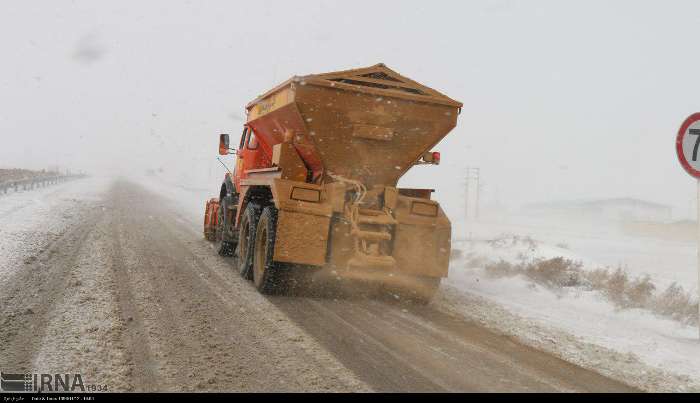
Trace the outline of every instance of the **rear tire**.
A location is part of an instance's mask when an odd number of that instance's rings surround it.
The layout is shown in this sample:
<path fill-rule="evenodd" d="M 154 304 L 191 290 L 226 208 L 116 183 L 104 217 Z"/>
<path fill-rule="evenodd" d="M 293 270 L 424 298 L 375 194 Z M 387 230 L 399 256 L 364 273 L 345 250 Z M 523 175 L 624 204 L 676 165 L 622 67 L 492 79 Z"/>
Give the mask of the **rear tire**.
<path fill-rule="evenodd" d="M 258 222 L 260 215 L 261 207 L 253 202 L 249 202 L 241 217 L 238 240 L 238 267 L 240 275 L 244 278 L 249 280 L 253 279 L 253 258 L 256 233 Z"/>
<path fill-rule="evenodd" d="M 277 209 L 273 206 L 268 206 L 263 211 L 260 217 L 256 233 L 255 241 L 253 271 L 253 280 L 256 287 L 262 294 L 275 294 L 283 292 L 286 288 L 287 284 L 286 280 L 289 268 L 282 264 L 273 261 L 276 237 L 277 215 Z"/>

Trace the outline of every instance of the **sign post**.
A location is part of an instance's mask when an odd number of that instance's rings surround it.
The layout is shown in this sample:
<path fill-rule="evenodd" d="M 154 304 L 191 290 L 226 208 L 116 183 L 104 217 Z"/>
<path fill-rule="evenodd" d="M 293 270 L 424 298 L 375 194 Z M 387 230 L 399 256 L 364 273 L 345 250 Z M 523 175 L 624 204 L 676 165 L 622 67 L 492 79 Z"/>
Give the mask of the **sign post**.
<path fill-rule="evenodd" d="M 698 285 L 698 299 L 700 300 L 700 113 L 695 113 L 690 116 L 684 121 L 679 130 L 676 139 L 676 152 L 679 160 L 685 171 L 696 179 L 697 185 L 697 219 L 698 229 L 697 240 L 698 238 L 697 257 Z M 699 334 L 700 337 L 700 302 L 699 305 L 698 311 Z"/>

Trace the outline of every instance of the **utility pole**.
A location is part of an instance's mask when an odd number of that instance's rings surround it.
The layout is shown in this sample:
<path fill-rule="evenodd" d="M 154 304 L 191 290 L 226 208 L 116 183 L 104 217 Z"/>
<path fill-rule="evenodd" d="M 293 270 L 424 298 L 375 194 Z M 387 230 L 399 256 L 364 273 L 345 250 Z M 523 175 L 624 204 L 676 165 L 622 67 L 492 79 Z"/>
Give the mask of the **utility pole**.
<path fill-rule="evenodd" d="M 480 181 L 480 168 L 476 167 L 467 167 L 466 171 L 465 186 L 465 217 L 466 221 L 478 219 L 479 213 L 479 203 Z"/>

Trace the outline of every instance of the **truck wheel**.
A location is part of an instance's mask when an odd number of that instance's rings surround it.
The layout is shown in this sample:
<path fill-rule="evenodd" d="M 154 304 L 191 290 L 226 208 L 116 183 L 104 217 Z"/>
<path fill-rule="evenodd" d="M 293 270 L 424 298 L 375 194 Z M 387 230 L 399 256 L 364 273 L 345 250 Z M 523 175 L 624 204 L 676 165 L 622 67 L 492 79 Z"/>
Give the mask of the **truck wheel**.
<path fill-rule="evenodd" d="M 260 215 L 261 207 L 253 202 L 249 202 L 242 215 L 239 227 L 238 246 L 238 267 L 240 275 L 247 280 L 253 279 L 253 256 L 256 231 Z"/>
<path fill-rule="evenodd" d="M 218 219 L 216 235 L 216 240 L 218 248 L 218 254 L 222 256 L 229 257 L 234 255 L 235 247 L 235 242 L 233 242 L 227 234 L 226 228 L 229 228 L 230 224 L 227 219 L 227 215 L 225 213 L 226 209 L 230 202 L 226 197 L 220 200 L 218 212 Z"/>
<path fill-rule="evenodd" d="M 253 269 L 253 279 L 256 287 L 262 294 L 274 294 L 283 291 L 285 287 L 286 269 L 283 264 L 274 262 L 273 259 L 276 236 L 277 215 L 277 209 L 273 206 L 268 206 L 263 211 L 258 224 L 255 240 L 255 245 Z"/>

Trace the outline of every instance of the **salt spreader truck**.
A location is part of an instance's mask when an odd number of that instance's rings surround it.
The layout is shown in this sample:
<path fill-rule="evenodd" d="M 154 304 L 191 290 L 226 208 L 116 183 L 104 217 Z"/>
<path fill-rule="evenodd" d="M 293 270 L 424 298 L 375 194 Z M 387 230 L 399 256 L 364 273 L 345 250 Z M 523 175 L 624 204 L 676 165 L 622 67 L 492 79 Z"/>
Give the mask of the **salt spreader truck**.
<path fill-rule="evenodd" d="M 246 105 L 247 121 L 236 149 L 232 149 L 228 134 L 220 135 L 219 154 L 236 153 L 235 169 L 226 174 L 218 197 L 207 201 L 204 222 L 204 236 L 217 244 L 219 255 L 236 257 L 238 270 L 244 278 L 251 279 L 261 293 L 284 292 L 291 281 L 315 272 L 331 272 L 339 278 L 365 279 L 398 286 L 409 291 L 423 301 L 429 301 L 443 277 L 447 277 L 450 252 L 451 224 L 438 203 L 431 199 L 432 189 L 397 188 L 398 180 L 412 167 L 419 164 L 440 164 L 440 153 L 429 151 L 455 127 L 462 104 L 434 90 L 399 74 L 380 63 L 372 67 L 291 78 Z"/>

